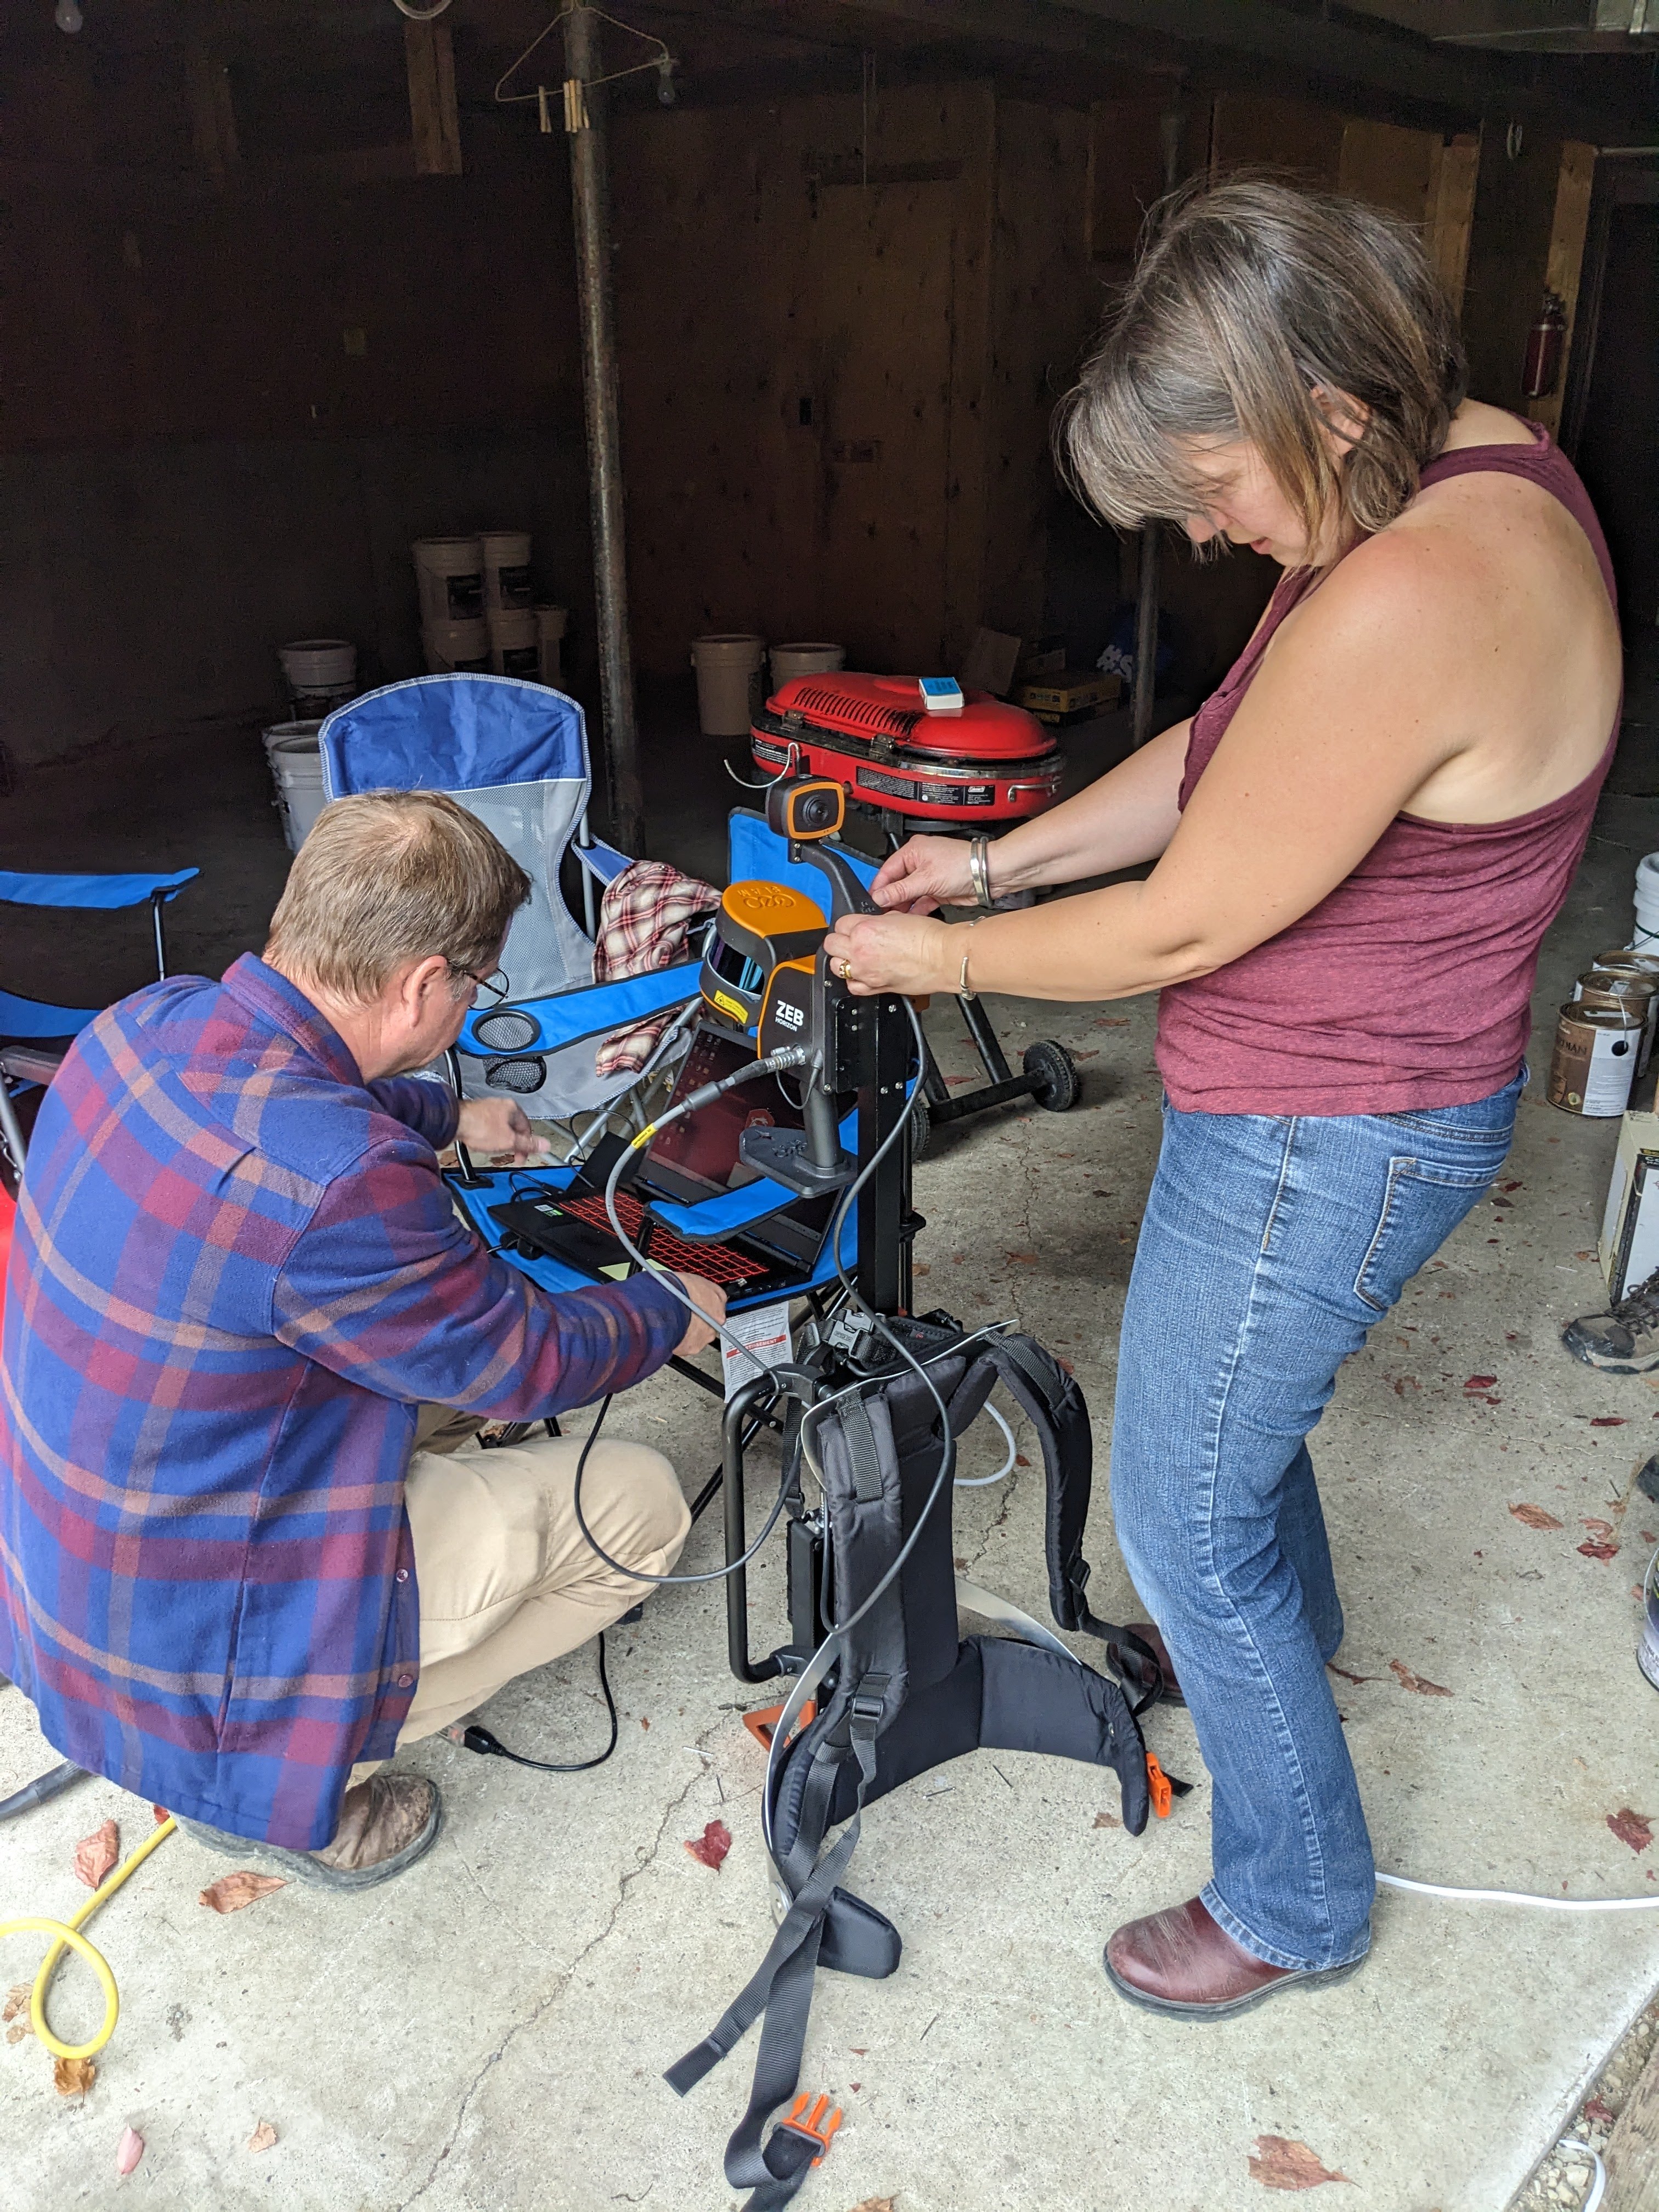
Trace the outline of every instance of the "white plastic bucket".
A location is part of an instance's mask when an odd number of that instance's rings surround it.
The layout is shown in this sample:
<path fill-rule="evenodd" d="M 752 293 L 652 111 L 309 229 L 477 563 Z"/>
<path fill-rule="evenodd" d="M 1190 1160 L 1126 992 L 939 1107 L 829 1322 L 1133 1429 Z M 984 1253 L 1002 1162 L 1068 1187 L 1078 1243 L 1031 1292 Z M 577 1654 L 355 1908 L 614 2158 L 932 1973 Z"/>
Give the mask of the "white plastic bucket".
<path fill-rule="evenodd" d="M 484 611 L 483 545 L 478 536 L 420 538 L 412 546 L 423 625 L 480 619 Z"/>
<path fill-rule="evenodd" d="M 318 737 L 314 725 L 304 733 L 280 735 L 275 731 L 266 732 L 265 745 L 279 795 L 285 838 L 290 851 L 297 852 L 326 802 Z"/>
<path fill-rule="evenodd" d="M 771 689 L 775 693 L 783 684 L 797 677 L 838 672 L 846 666 L 846 647 L 824 642 L 799 642 L 773 646 L 769 653 Z"/>
<path fill-rule="evenodd" d="M 1635 882 L 1635 925 L 1632 950 L 1659 950 L 1659 853 L 1647 854 L 1638 864 Z"/>
<path fill-rule="evenodd" d="M 562 606 L 544 603 L 535 607 L 539 652 L 539 681 L 557 689 L 562 684 L 562 644 L 568 627 L 568 610 Z"/>
<path fill-rule="evenodd" d="M 308 639 L 280 646 L 277 655 L 289 689 L 294 693 L 348 690 L 356 684 L 356 647 L 349 641 L 335 639 Z"/>
<path fill-rule="evenodd" d="M 426 623 L 422 627 L 422 643 L 428 673 L 488 672 L 491 666 L 489 629 L 482 616 L 468 621 Z"/>
<path fill-rule="evenodd" d="M 533 588 L 531 572 L 532 538 L 526 532 L 488 531 L 480 533 L 479 542 L 483 551 L 483 599 L 485 611 L 509 610 L 527 611 L 533 607 Z"/>
<path fill-rule="evenodd" d="M 541 653 L 538 619 L 532 608 L 490 610 L 486 618 L 489 645 L 489 665 L 495 673 L 539 681 Z"/>
<path fill-rule="evenodd" d="M 691 645 L 691 663 L 696 673 L 700 724 L 703 734 L 719 737 L 747 736 L 762 700 L 762 677 L 766 651 L 765 640 L 751 634 L 724 634 L 699 637 Z"/>

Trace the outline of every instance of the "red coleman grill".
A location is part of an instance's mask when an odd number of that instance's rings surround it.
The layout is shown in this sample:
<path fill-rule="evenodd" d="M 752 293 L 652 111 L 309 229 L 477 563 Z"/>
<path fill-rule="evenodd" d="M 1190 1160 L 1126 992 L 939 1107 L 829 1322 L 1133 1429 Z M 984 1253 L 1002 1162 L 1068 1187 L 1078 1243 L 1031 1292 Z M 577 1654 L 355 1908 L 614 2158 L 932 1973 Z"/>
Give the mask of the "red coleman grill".
<path fill-rule="evenodd" d="M 934 714 L 921 706 L 917 678 L 838 672 L 793 678 L 776 692 L 751 726 L 751 757 L 763 770 L 830 776 L 846 786 L 850 799 L 884 814 L 930 824 L 980 830 L 1035 816 L 1054 803 L 1064 764 L 1056 740 L 1032 715 L 981 691 L 967 692 L 959 712 Z"/>
<path fill-rule="evenodd" d="M 1055 802 L 1065 763 L 1055 738 L 1032 715 L 981 691 L 968 691 L 958 712 L 931 712 L 921 704 L 918 678 L 862 673 L 830 673 L 793 678 L 779 688 L 751 725 L 751 757 L 764 775 L 814 775 L 842 782 L 853 805 L 874 812 L 890 850 L 914 828 L 983 831 L 1039 814 Z M 1077 1102 L 1079 1083 L 1073 1056 L 1055 1040 L 1040 1040 L 1024 1049 L 1020 1073 L 1012 1072 L 981 1001 L 960 997 L 957 1003 L 987 1075 L 984 1085 L 954 1094 L 930 1051 L 923 1076 L 926 1112 L 918 1109 L 910 1122 L 913 1158 L 924 1149 L 930 1123 L 949 1123 L 988 1108 L 1027 1097 L 1048 1111 L 1065 1111 Z"/>

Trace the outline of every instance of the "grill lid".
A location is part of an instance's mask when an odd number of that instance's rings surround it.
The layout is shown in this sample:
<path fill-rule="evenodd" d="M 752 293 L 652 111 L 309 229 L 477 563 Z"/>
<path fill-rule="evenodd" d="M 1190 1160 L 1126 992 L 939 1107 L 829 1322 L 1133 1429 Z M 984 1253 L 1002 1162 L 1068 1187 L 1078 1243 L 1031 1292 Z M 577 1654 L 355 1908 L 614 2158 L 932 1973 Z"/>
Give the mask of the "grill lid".
<path fill-rule="evenodd" d="M 767 702 L 769 714 L 777 717 L 786 738 L 793 723 L 916 751 L 948 756 L 965 762 L 1024 760 L 1055 750 L 1056 739 L 1035 717 L 982 691 L 966 691 L 964 708 L 958 714 L 933 715 L 921 707 L 915 678 L 840 672 L 793 678 L 781 686 Z"/>

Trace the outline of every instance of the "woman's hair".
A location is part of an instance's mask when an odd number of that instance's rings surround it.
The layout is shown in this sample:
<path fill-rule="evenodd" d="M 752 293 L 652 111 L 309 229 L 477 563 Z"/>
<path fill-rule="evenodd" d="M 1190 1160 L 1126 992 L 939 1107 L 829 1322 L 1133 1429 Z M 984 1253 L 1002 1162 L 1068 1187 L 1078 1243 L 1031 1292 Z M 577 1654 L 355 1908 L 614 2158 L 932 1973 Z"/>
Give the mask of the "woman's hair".
<path fill-rule="evenodd" d="M 1415 493 L 1421 468 L 1437 454 L 1467 389 L 1467 362 L 1455 317 L 1417 236 L 1404 222 L 1361 201 L 1261 176 L 1239 176 L 1206 190 L 1200 182 L 1174 193 L 1151 210 L 1135 270 L 1055 425 L 1060 466 L 1088 505 L 1120 527 L 1202 513 L 1206 492 L 1183 442 L 1249 441 L 1314 536 L 1336 510 L 1361 532 L 1376 532 L 1394 519 Z M 1365 428 L 1351 451 L 1334 461 L 1320 431 L 1328 424 L 1313 394 L 1321 386 L 1340 417 L 1345 397 L 1358 403 Z"/>
<path fill-rule="evenodd" d="M 482 821 L 443 793 L 428 791 L 383 791 L 343 798 L 325 805 L 299 849 L 271 923 L 264 955 L 351 1005 L 372 1001 L 400 965 L 437 954 L 447 962 L 461 996 L 467 975 L 494 965 L 513 915 L 531 897 L 532 881 Z"/>

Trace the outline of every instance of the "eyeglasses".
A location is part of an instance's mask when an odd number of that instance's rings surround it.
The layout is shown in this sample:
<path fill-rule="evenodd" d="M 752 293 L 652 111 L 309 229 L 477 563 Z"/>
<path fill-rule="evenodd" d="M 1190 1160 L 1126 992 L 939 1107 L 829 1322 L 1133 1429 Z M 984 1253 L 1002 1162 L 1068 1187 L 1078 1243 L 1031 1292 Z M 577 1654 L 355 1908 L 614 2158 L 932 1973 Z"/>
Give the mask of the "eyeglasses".
<path fill-rule="evenodd" d="M 472 970 L 459 969 L 475 986 L 475 1005 L 479 994 L 485 994 L 490 1006 L 500 1006 L 510 997 L 510 981 L 505 970 L 497 967 L 487 975 L 480 975 Z"/>

